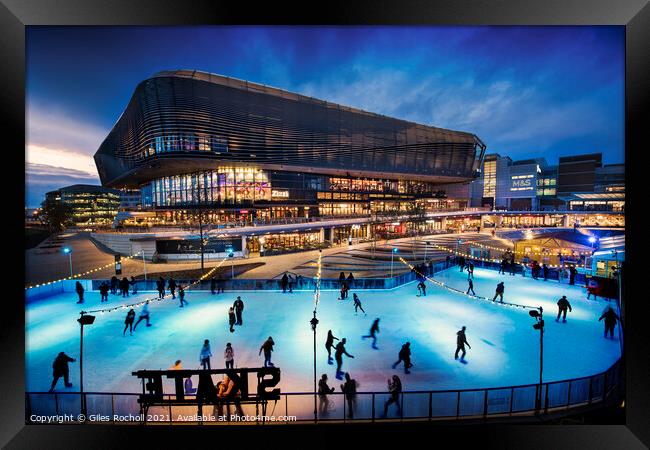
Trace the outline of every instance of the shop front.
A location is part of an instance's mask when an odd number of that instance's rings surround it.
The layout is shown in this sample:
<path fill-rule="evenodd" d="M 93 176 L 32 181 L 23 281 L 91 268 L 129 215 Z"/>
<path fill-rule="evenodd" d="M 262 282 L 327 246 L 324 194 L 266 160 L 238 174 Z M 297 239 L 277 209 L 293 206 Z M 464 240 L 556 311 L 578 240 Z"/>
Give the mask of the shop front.
<path fill-rule="evenodd" d="M 321 237 L 321 231 L 310 231 L 303 232 L 271 233 L 246 237 L 246 248 L 251 256 L 268 256 L 287 253 L 318 249 L 324 247 Z"/>

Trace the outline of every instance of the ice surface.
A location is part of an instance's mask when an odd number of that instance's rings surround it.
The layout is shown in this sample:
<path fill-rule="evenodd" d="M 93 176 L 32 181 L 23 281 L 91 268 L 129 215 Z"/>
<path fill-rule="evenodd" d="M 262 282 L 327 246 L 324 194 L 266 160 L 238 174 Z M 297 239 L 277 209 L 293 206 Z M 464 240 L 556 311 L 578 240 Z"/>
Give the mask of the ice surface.
<path fill-rule="evenodd" d="M 329 328 L 337 338 L 347 338 L 346 350 L 356 358 L 344 358 L 343 369 L 360 383 L 359 392 L 385 391 L 387 378 L 399 373 L 405 390 L 431 390 L 481 388 L 538 383 L 539 335 L 527 310 L 469 298 L 427 283 L 427 297 L 418 297 L 415 282 L 393 290 L 382 291 L 351 291 L 347 301 L 337 300 L 338 291 L 323 291 L 318 309 L 317 350 L 318 375 L 326 373 L 338 393 L 340 383 L 335 377 L 335 365 L 328 365 L 324 343 Z M 233 343 L 236 367 L 261 367 L 264 356 L 258 356 L 259 347 L 270 334 L 276 343 L 272 360 L 282 371 L 280 386 L 282 392 L 311 392 L 313 380 L 313 337 L 310 324 L 313 308 L 313 292 L 229 292 L 213 296 L 209 292 L 187 291 L 188 306 L 179 309 L 178 298 L 150 304 L 152 328 L 141 322 L 133 335 L 121 336 L 127 309 L 97 315 L 95 323 L 84 330 L 84 389 L 89 392 L 141 392 L 141 383 L 130 372 L 142 369 L 167 369 L 179 358 L 185 368 L 199 368 L 199 355 L 204 338 L 210 340 L 213 355 L 212 368 L 224 367 L 223 352 L 226 342 Z M 609 368 L 621 354 L 617 327 L 614 340 L 603 338 L 604 323 L 597 320 L 608 301 L 587 300 L 584 288 L 518 276 L 500 275 L 495 271 L 476 268 L 473 286 L 477 294 L 492 298 L 498 280 L 505 281 L 505 301 L 543 307 L 545 313 L 544 382 L 597 374 Z M 58 352 L 63 351 L 78 361 L 70 364 L 72 388 L 65 389 L 61 379 L 56 390 L 78 391 L 79 377 L 79 310 L 76 294 L 66 293 L 27 304 L 26 310 L 26 385 L 28 391 L 47 391 L 51 382 L 52 363 Z M 85 310 L 117 305 L 156 296 L 149 292 L 123 299 L 109 294 L 109 303 L 99 304 L 99 293 L 86 293 Z M 243 324 L 230 334 L 227 311 L 238 294 L 245 303 Z M 390 369 L 404 341 L 411 341 L 413 369 L 405 376 L 402 366 Z M 467 287 L 466 275 L 453 268 L 435 275 L 435 279 L 464 291 Z M 467 365 L 454 360 L 456 333 L 464 324 L 471 349 L 467 349 Z M 555 322 L 560 295 L 566 295 L 574 310 L 567 315 L 567 323 Z M 380 318 L 377 350 L 371 349 L 372 339 L 361 340 L 376 317 Z M 355 315 L 352 298 L 354 292 L 358 294 L 367 313 Z M 165 384 L 166 392 L 171 391 L 171 384 Z"/>

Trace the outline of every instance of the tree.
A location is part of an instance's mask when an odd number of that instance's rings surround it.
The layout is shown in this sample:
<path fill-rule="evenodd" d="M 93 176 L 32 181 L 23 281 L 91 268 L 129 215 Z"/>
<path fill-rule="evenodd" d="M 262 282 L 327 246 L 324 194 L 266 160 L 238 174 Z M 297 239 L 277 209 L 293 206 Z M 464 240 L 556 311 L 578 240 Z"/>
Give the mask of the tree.
<path fill-rule="evenodd" d="M 46 199 L 41 206 L 41 210 L 39 214 L 39 218 L 45 226 L 46 225 L 51 233 L 61 231 L 68 225 L 72 224 L 73 210 L 69 204 L 49 198 Z"/>

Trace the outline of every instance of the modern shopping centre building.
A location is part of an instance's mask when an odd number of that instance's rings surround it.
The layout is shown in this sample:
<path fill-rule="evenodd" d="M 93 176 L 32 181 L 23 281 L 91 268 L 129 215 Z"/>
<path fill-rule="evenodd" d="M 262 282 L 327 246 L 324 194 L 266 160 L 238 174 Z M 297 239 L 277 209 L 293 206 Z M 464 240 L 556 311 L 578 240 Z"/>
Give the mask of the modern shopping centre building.
<path fill-rule="evenodd" d="M 480 214 L 464 215 L 473 204 L 469 197 L 451 195 L 455 186 L 467 184 L 479 177 L 487 146 L 473 133 L 438 128 L 396 119 L 254 83 L 199 71 L 163 71 L 140 83 L 123 113 L 94 156 L 102 184 L 109 188 L 141 190 L 140 211 L 120 212 L 116 222 L 138 233 L 96 233 L 96 238 L 120 253 L 132 253 L 142 247 L 148 255 L 192 255 L 198 251 L 197 233 L 179 229 L 207 224 L 211 238 L 207 251 L 218 255 L 228 245 L 241 254 L 316 247 L 375 236 L 395 237 L 447 228 L 473 228 L 486 222 Z M 540 219 L 547 225 L 567 224 L 567 217 L 553 217 L 551 211 Z"/>

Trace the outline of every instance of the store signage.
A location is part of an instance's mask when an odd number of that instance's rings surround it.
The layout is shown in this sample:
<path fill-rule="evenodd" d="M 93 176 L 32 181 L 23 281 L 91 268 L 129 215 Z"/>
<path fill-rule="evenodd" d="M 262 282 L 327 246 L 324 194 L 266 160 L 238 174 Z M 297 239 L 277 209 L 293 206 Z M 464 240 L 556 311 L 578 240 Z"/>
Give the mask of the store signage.
<path fill-rule="evenodd" d="M 243 214 L 247 214 L 250 212 L 247 210 L 240 210 L 240 213 Z"/>
<path fill-rule="evenodd" d="M 272 190 L 271 196 L 274 198 L 289 198 L 289 191 L 287 190 Z"/>
<path fill-rule="evenodd" d="M 516 175 L 511 177 L 511 186 L 510 190 L 513 191 L 529 190 L 533 190 L 534 175 Z"/>

